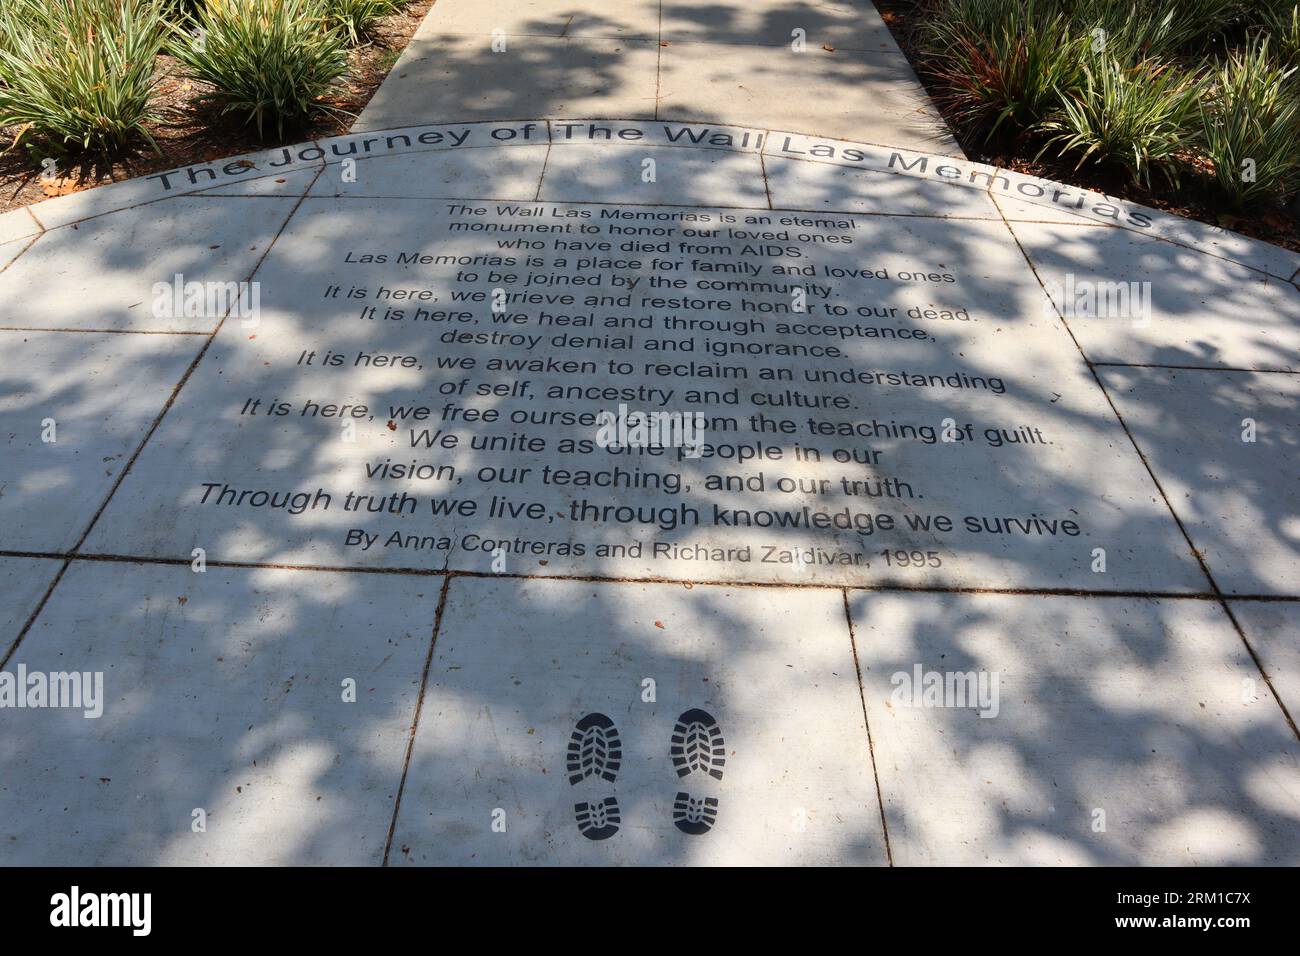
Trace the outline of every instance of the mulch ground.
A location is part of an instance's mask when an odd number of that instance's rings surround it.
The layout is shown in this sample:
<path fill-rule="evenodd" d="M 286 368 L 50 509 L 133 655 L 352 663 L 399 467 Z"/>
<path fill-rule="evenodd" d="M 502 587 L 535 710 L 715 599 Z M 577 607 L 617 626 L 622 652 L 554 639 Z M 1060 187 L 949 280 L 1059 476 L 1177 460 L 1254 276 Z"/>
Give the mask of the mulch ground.
<path fill-rule="evenodd" d="M 1034 158 L 1042 143 L 1022 139 L 988 143 L 973 137 L 945 114 L 945 119 L 968 157 L 975 161 L 1047 179 L 1085 187 L 1190 219 L 1222 227 L 1296 251 L 1300 251 L 1300 217 L 1294 210 L 1272 209 L 1246 216 L 1234 216 L 1215 209 L 1203 179 L 1193 174 L 1185 175 L 1178 185 L 1154 182 L 1151 189 L 1132 184 L 1125 176 L 1088 168 L 1076 170 L 1073 163 Z M 917 40 L 922 24 L 917 6 L 910 0 L 874 0 L 883 19 L 932 97 L 936 94 L 934 78 L 927 75 Z"/>
<path fill-rule="evenodd" d="M 283 138 L 276 137 L 274 130 L 267 131 L 270 138 L 259 140 L 253 127 L 221 115 L 219 107 L 201 106 L 196 102 L 202 86 L 185 79 L 175 59 L 162 55 L 157 63 L 159 120 L 147 126 L 158 151 L 143 143 L 129 154 L 91 155 L 61 162 L 58 177 L 44 178 L 23 146 L 0 154 L 0 213 L 56 196 L 115 181 L 314 138 L 346 133 L 354 117 L 365 107 L 435 0 L 415 0 L 378 23 L 373 40 L 350 51 L 351 70 L 336 88 L 328 103 L 349 115 L 322 114 L 309 124 L 285 129 Z M 11 144 L 15 129 L 0 130 L 0 143 Z"/>

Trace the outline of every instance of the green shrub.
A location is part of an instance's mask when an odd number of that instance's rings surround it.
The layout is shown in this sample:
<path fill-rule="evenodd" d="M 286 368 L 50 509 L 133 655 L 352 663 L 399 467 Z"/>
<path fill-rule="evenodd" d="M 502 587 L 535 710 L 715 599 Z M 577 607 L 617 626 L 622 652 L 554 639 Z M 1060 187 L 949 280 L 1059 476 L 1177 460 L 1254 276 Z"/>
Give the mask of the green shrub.
<path fill-rule="evenodd" d="M 1280 64 L 1271 54 L 1266 36 L 1256 37 L 1243 51 L 1231 55 L 1215 69 L 1212 79 L 1212 90 L 1200 112 L 1202 147 L 1214 165 L 1214 181 L 1220 193 L 1237 209 L 1292 195 L 1300 186 L 1300 99 L 1296 90 L 1297 66 Z"/>
<path fill-rule="evenodd" d="M 1138 6 L 1129 0 L 1080 0 L 1071 13 L 1071 28 L 1089 36 L 1090 52 L 1112 58 L 1125 65 L 1135 65 L 1150 57 L 1167 56 L 1178 47 L 1180 40 L 1174 28 L 1174 11 L 1160 4 Z"/>
<path fill-rule="evenodd" d="M 164 27 L 158 0 L 3 0 L 0 6 L 0 125 L 19 127 L 18 142 L 27 135 L 40 142 L 42 149 L 57 153 L 71 149 L 108 150 L 122 147 L 140 138 L 152 142 L 145 125 L 153 119 L 154 63 L 163 43 Z"/>
<path fill-rule="evenodd" d="M 371 37 L 375 26 L 379 20 L 403 6 L 406 0 L 323 0 L 325 18 L 330 27 L 340 29 L 348 36 L 350 43 L 357 44 Z"/>
<path fill-rule="evenodd" d="M 1074 28 L 1088 34 L 1091 40 L 1099 39 L 1093 31 L 1104 30 L 1104 50 L 1098 50 L 1120 61 L 1122 65 L 1134 66 L 1150 58 L 1165 58 L 1177 52 L 1192 52 L 1231 29 L 1240 14 L 1239 0 L 1076 0 L 1067 5 Z"/>
<path fill-rule="evenodd" d="M 325 28 L 323 9 L 316 0 L 209 0 L 192 20 L 199 32 L 198 38 L 177 26 L 167 49 L 183 63 L 190 77 L 210 85 L 211 91 L 200 94 L 200 100 L 220 103 L 223 113 L 233 113 L 254 124 L 259 138 L 264 138 L 266 125 L 273 122 L 278 136 L 283 138 L 285 125 L 304 122 L 323 111 L 343 112 L 322 102 L 330 88 L 348 69 L 344 37 L 338 31 Z"/>
<path fill-rule="evenodd" d="M 1054 4 L 1020 0 L 946 0 L 931 11 L 926 30 L 927 68 L 940 85 L 936 97 L 963 127 L 991 139 L 1001 128 L 1016 132 L 1026 131 L 1057 109 L 1067 93 L 1079 85 L 1088 37 L 1070 31 L 1068 19 Z"/>
<path fill-rule="evenodd" d="M 162 0 L 165 15 L 170 21 L 177 22 L 189 19 L 195 16 L 204 5 L 204 0 Z"/>
<path fill-rule="evenodd" d="M 1152 169 L 1162 170 L 1171 181 L 1177 181 L 1175 157 L 1187 151 L 1194 137 L 1193 125 L 1202 85 L 1198 80 L 1150 60 L 1129 68 L 1111 56 L 1096 56 L 1084 68 L 1085 80 L 1077 94 L 1065 100 L 1059 113 L 1042 124 L 1043 130 L 1055 133 L 1043 149 L 1054 149 L 1067 159 L 1077 157 L 1076 169 L 1085 164 L 1123 168 L 1134 182 L 1149 186 Z"/>
<path fill-rule="evenodd" d="M 1274 0 L 1271 4 L 1262 4 L 1258 9 L 1255 22 L 1268 40 L 1271 48 L 1279 60 L 1284 64 L 1300 63 L 1300 4 L 1292 0 Z"/>

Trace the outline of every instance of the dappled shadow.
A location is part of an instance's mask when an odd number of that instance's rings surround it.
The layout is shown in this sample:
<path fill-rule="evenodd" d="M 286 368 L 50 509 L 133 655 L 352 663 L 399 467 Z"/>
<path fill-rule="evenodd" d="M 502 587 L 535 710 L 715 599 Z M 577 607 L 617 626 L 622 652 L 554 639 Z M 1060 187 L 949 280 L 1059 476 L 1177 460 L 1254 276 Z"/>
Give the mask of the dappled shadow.
<path fill-rule="evenodd" d="M 572 38 L 659 39 L 659 0 L 626 0 L 617 4 L 586 5 L 569 0 L 527 0 L 507 5 L 485 5 L 474 0 L 440 0 L 440 9 L 422 25 L 418 39 L 425 40 L 447 35 L 567 37 Z"/>
<path fill-rule="evenodd" d="M 87 720 L 80 710 L 8 711 L 0 753 L 8 772 L 0 789 L 0 822 L 6 863 L 87 865 L 292 863 L 377 864 L 381 860 L 437 602 L 439 579 L 332 576 L 328 581 L 287 572 L 212 569 L 197 575 L 187 567 L 75 563 L 15 658 L 31 671 L 83 670 L 103 673 L 103 717 Z M 344 679 L 354 680 L 355 703 L 344 703 Z"/>
<path fill-rule="evenodd" d="M 657 42 L 650 39 L 571 38 L 536 36 L 513 36 L 497 41 L 499 52 L 494 51 L 491 35 L 436 35 L 415 40 L 353 127 L 354 132 L 428 123 L 526 119 L 599 114 L 651 118 L 655 115 Z"/>
<path fill-rule="evenodd" d="M 1295 503 L 1295 462 L 1300 455 L 1300 435 L 1296 432 L 1295 413 L 1300 394 L 1295 375 L 1176 369 L 1117 367 L 1102 368 L 1101 373 L 1139 447 L 1147 455 L 1194 543 L 1205 557 L 1220 589 L 1229 594 L 1294 594 L 1300 575 L 1300 516 Z M 1184 350 L 1161 348 L 1162 364 L 1181 366 L 1193 364 Z"/>
<path fill-rule="evenodd" d="M 394 841 L 393 863 L 680 864 L 883 863 L 886 858 L 841 594 L 833 590 L 753 591 L 708 587 L 455 578 L 451 583 L 430 673 L 426 701 Z M 589 712 L 607 713 L 620 735 L 621 766 L 612 782 L 596 777 L 570 782 L 565 755 L 575 723 Z M 698 771 L 678 777 L 668 756 L 677 716 L 696 707 L 716 717 L 726 745 L 720 780 Z M 578 836 L 573 804 L 611 796 L 618 800 L 623 825 L 617 837 L 594 843 Z M 673 800 L 679 792 L 718 799 L 716 828 L 705 836 L 684 835 L 673 824 Z M 489 833 L 492 809 L 504 810 L 505 832 Z"/>
<path fill-rule="evenodd" d="M 6 357 L 0 375 L 0 546 L 6 551 L 67 552 L 76 545 L 205 339 L 195 336 L 46 333 L 0 330 L 0 352 Z"/>
<path fill-rule="evenodd" d="M 683 43 L 665 47 L 660 58 L 658 118 L 716 122 L 789 130 L 816 130 L 820 135 L 844 137 L 957 156 L 962 155 L 940 115 L 925 96 L 903 56 L 847 51 L 830 52 L 817 46 L 798 53 L 786 47 Z"/>
<path fill-rule="evenodd" d="M 662 27 L 639 9 L 592 18 L 572 13 L 491 20 L 493 35 L 485 18 L 449 14 L 416 38 L 355 125 L 355 131 L 453 121 L 602 116 L 708 121 L 782 129 L 804 129 L 961 155 L 943 121 L 923 93 L 909 65 L 874 15 L 865 22 L 853 5 L 809 4 L 764 17 L 722 6 L 667 8 Z M 797 27 L 807 34 L 795 49 L 791 31 Z"/>
<path fill-rule="evenodd" d="M 0 605 L 0 647 L 6 652 L 17 637 L 31 614 L 38 606 L 63 564 L 62 560 L 10 557 L 0 557 L 0 593 L 5 598 Z"/>
<path fill-rule="evenodd" d="M 0 274 L 0 329 L 50 329 L 212 332 L 220 315 L 160 317 L 156 313 L 155 282 L 171 283 L 178 274 L 186 281 L 244 281 L 252 272 L 292 210 L 293 199 L 272 196 L 248 197 L 231 206 L 222 206 L 190 195 L 166 199 L 158 209 L 143 206 L 45 231 Z"/>
<path fill-rule="evenodd" d="M 831 583 L 967 584 L 974 575 L 990 586 L 1195 590 L 1205 587 L 1184 542 L 1057 318 L 1048 315 L 1041 292 L 998 223 L 967 221 L 958 233 L 944 220 L 869 218 L 858 221 L 849 242 L 819 245 L 811 261 L 819 266 L 961 276 L 960 282 L 814 276 L 812 303 L 852 306 L 856 339 L 825 336 L 839 322 L 807 314 L 822 336 L 801 335 L 802 341 L 836 343 L 841 357 L 780 356 L 790 296 L 784 289 L 718 293 L 692 285 L 695 299 L 731 302 L 731 312 L 639 304 L 581 308 L 538 302 L 494 317 L 485 301 L 495 287 L 524 292 L 527 249 L 500 249 L 504 234 L 447 231 L 448 223 L 478 221 L 442 200 L 308 199 L 260 272 L 264 314 L 255 330 L 229 322 L 128 480 L 122 503 L 109 508 L 88 541 L 88 551 L 182 557 L 203 546 L 214 559 L 314 565 L 490 569 L 495 546 L 522 537 L 552 546 L 517 563 L 555 573 L 604 573 L 694 579 L 805 580 L 809 568 L 762 562 L 758 548 L 790 542 L 789 528 L 731 528 L 712 508 L 886 512 L 949 516 L 959 523 L 954 535 L 904 526 L 891 536 L 866 527 L 795 536 L 869 561 L 878 548 L 956 548 L 961 557 L 927 569 L 841 566 L 815 569 Z M 716 420 L 703 458 L 608 449 L 565 452 L 560 443 L 592 441 L 593 422 L 564 416 L 616 409 L 618 393 L 570 394 L 572 387 L 635 388 L 639 384 L 673 393 L 623 402 L 633 409 L 699 412 Z M 543 467 L 679 476 L 683 491 L 649 488 L 639 503 L 691 518 L 596 522 L 574 504 L 621 505 L 628 491 L 541 484 Z M 749 565 L 598 554 L 596 544 L 625 545 L 630 527 L 667 545 L 754 546 Z M 332 505 L 300 513 L 215 504 L 197 505 L 203 481 L 244 491 L 328 492 Z M 989 529 L 967 535 L 960 519 L 1032 515 L 1082 524 L 1081 539 Z M 414 513 L 374 514 L 341 508 L 348 492 L 419 495 Z M 428 320 L 383 320 L 386 292 L 432 289 Z M 823 373 L 850 370 L 946 377 L 922 389 L 817 378 Z M 685 236 L 685 225 L 639 226 L 606 220 L 618 241 L 710 243 Z M 452 468 L 416 480 L 368 475 L 388 460 Z M 330 404 L 366 407 L 352 442 L 343 440 L 342 420 L 315 412 Z M 844 488 L 839 478 L 901 479 L 909 485 L 892 496 Z M 983 429 L 1040 428 L 1041 442 L 992 446 Z M 741 324 L 686 336 L 666 322 L 696 315 Z M 527 520 L 487 516 L 494 498 L 541 509 Z M 352 529 L 404 539 L 381 549 L 344 543 Z M 758 359 L 706 353 L 707 343 L 778 350 Z M 933 435 L 946 419 L 973 427 L 968 441 L 941 442 Z M 463 426 L 448 405 L 500 415 L 486 427 Z M 436 269 L 397 262 L 403 253 L 456 257 Z M 450 343 L 460 333 L 519 337 L 512 344 Z M 540 439 L 541 450 L 504 452 L 481 446 L 488 437 L 517 445 Z M 1104 579 L 1088 570 L 1097 544 L 1113 550 Z M 725 447 L 781 449 L 737 465 Z M 579 364 L 546 372 L 525 364 L 546 354 Z M 907 310 L 967 310 L 963 318 L 910 319 Z M 725 377 L 710 379 L 672 371 L 690 360 Z M 627 276 L 625 268 L 559 269 L 559 274 Z M 411 367 L 369 366 L 373 356 L 413 356 Z M 674 259 L 725 262 L 733 257 L 676 250 Z M 814 398 L 835 408 L 791 408 L 792 393 Z M 653 328 L 618 326 L 624 316 L 653 316 Z M 726 475 L 763 481 L 764 493 L 722 480 Z M 701 206 L 711 197 L 687 195 L 673 182 L 673 199 Z M 778 480 L 817 482 L 816 490 L 776 488 Z M 915 328 L 917 337 L 885 339 L 875 332 Z M 899 441 L 886 434 L 898 423 L 918 431 Z M 732 274 L 697 272 L 692 281 L 730 279 Z M 267 415 L 274 401 L 290 403 L 289 415 Z M 629 372 L 610 372 L 610 359 L 631 361 Z M 238 411 L 254 399 L 264 403 L 251 417 Z M 756 420 L 790 421 L 788 433 Z M 455 510 L 438 519 L 430 501 Z M 530 223 L 505 212 L 493 221 Z M 473 546 L 461 538 L 470 529 L 481 535 Z M 671 229 L 670 240 L 640 230 Z M 689 387 L 714 393 L 692 401 Z M 328 351 L 343 364 L 321 367 Z M 552 295 L 586 288 L 541 288 Z M 457 447 L 436 446 L 450 432 Z M 348 300 L 353 286 L 369 297 Z"/>
<path fill-rule="evenodd" d="M 1150 325 L 1135 327 L 1140 315 L 1129 320 L 1083 317 L 1070 323 L 1087 356 L 1095 362 L 1229 367 L 1295 371 L 1300 369 L 1300 295 L 1291 283 L 1227 261 L 1160 240 L 1124 232 L 1101 239 L 1090 230 L 1066 225 L 1015 223 L 1011 226 L 1044 281 L 1063 291 L 1068 273 L 1076 282 L 1149 283 Z"/>
<path fill-rule="evenodd" d="M 688 3 L 666 0 L 661 5 L 662 39 L 671 42 L 707 42 L 790 47 L 799 40 L 814 51 L 828 46 L 833 51 L 900 52 L 872 5 L 865 0 L 806 0 L 775 5 L 735 5 L 723 3 Z"/>
<path fill-rule="evenodd" d="M 895 864 L 1173 865 L 1296 864 L 1300 806 L 1295 785 L 1300 747 L 1224 613 L 1216 603 L 1167 600 L 986 595 L 888 595 L 859 593 L 853 597 L 858 653 Z M 894 692 L 918 665 L 926 672 L 997 675 L 999 707 L 991 718 L 981 717 L 976 706 L 912 706 Z"/>
<path fill-rule="evenodd" d="M 135 861 L 376 862 L 387 833 L 444 569 L 510 578 L 452 580 L 392 855 L 438 862 L 440 841 L 463 847 L 494 839 L 487 800 L 512 796 L 527 820 L 561 821 L 571 794 L 555 766 L 571 723 L 588 710 L 616 709 L 640 755 L 686 706 L 709 706 L 746 746 L 737 756 L 738 799 L 785 859 L 880 861 L 871 787 L 815 799 L 843 825 L 772 836 L 798 803 L 788 776 L 781 740 L 842 732 L 842 754 L 816 771 L 839 783 L 871 765 L 864 732 L 851 718 L 853 660 L 838 587 L 1020 589 L 1209 595 L 1213 591 L 1069 332 L 1088 350 L 1088 336 L 1056 315 L 1004 224 L 935 183 L 910 180 L 926 215 L 856 217 L 833 211 L 841 176 L 797 180 L 816 225 L 750 204 L 741 177 L 762 177 L 752 155 L 714 150 L 708 175 L 671 176 L 677 146 L 654 149 L 663 187 L 593 171 L 605 201 L 669 214 L 667 219 L 599 219 L 599 206 L 478 199 L 474 214 L 437 195 L 452 160 L 429 153 L 424 199 L 306 198 L 257 274 L 263 311 L 256 328 L 228 321 L 92 530 L 82 553 L 175 562 L 175 567 L 76 561 L 13 659 L 33 667 L 118 667 L 104 723 L 37 712 L 45 728 L 5 744 L 4 764 L 44 773 L 5 792 L 4 827 L 35 800 L 47 815 L 20 819 L 24 859 Z M 896 862 L 1295 862 L 1296 742 L 1264 686 L 1242 699 L 1241 682 L 1258 676 L 1216 601 L 870 592 L 851 595 L 867 703 Z M 674 390 L 661 407 L 712 416 L 708 443 L 765 445 L 763 459 L 559 451 L 560 441 L 592 441 L 593 425 L 554 414 L 608 411 L 618 400 L 566 388 L 642 386 Z M 523 291 L 527 273 L 602 274 L 601 294 L 654 274 L 646 265 L 573 265 L 581 255 L 682 259 L 683 295 L 734 302 L 732 309 L 623 302 L 518 303 L 493 317 L 491 290 Z M 924 711 L 907 724 L 884 709 L 889 675 L 913 666 L 1004 672 L 1002 715 L 990 721 L 960 710 Z M 447 231 L 449 222 L 532 222 L 510 207 L 542 210 L 541 220 L 603 223 L 611 243 L 670 243 L 667 249 L 572 250 L 566 267 L 528 262 L 557 255 L 552 234 Z M 1205 355 L 1163 330 L 1204 321 L 1205 295 L 1161 295 L 1149 329 L 1132 329 L 1128 359 L 1202 365 Z M 541 468 L 609 468 L 679 475 L 684 491 L 539 485 Z M 873 531 L 719 524 L 715 510 L 798 510 L 874 515 Z M 334 505 L 302 512 L 200 503 L 204 482 L 277 492 L 325 491 Z M 716 861 L 707 841 L 684 843 L 661 820 L 627 833 L 637 860 L 662 863 Z M 620 583 L 566 584 L 517 580 L 565 575 L 821 585 L 801 591 Z M 1294 488 L 1240 480 L 1234 490 L 1280 529 L 1298 521 Z M 1126 232 L 1078 227 L 1068 234 L 1074 260 L 1106 276 Z M 793 234 L 751 244 L 803 247 L 807 256 L 709 251 L 727 226 Z M 341 511 L 348 491 L 420 496 L 414 515 Z M 572 859 L 585 845 L 569 823 L 511 859 Z M 239 830 L 208 845 L 185 832 L 193 806 L 217 807 Z M 94 840 L 42 836 L 67 787 Z M 750 548 L 751 558 L 655 559 L 628 549 L 635 542 L 681 548 Z M 601 506 L 656 507 L 660 520 L 591 520 L 570 510 L 581 497 Z M 1146 441 L 1135 436 L 1158 478 L 1186 466 L 1187 447 Z M 698 285 L 744 276 L 689 263 L 761 265 L 772 289 Z M 455 468 L 417 481 L 368 474 L 387 458 Z M 215 563 L 311 566 L 354 571 L 187 570 L 195 547 Z M 349 441 L 338 418 L 302 416 L 305 403 L 367 406 Z M 1246 327 L 1231 343 L 1253 357 L 1280 355 L 1273 331 Z M 814 286 L 808 301 L 850 311 L 786 314 L 789 282 Z M 765 550 L 846 554 L 850 563 L 762 562 Z M 79 778 L 122 766 L 133 803 Z M 1152 261 L 1177 272 L 1179 290 L 1208 279 L 1183 253 Z M 444 340 L 447 333 L 496 331 L 542 338 L 498 345 Z M 1032 516 L 1079 525 L 1078 536 L 1015 531 Z M 1229 415 L 1252 394 L 1214 387 L 1207 411 Z M 668 315 L 748 323 L 693 332 L 667 327 Z M 902 372 L 967 380 L 916 386 L 856 374 Z M 172 200 L 120 214 L 157 222 L 191 207 Z M 536 516 L 487 517 L 493 497 L 542 508 Z M 490 423 L 444 420 L 447 403 L 501 414 Z M 479 150 L 475 188 L 492 193 L 495 150 Z M 207 198 L 217 216 L 241 222 L 249 199 Z M 624 809 L 640 822 L 665 805 L 636 790 Z M 1275 456 L 1295 442 L 1290 421 L 1260 436 Z M 948 419 L 973 426 L 967 440 L 925 440 Z M 493 368 L 554 356 L 594 369 Z M 852 492 L 841 480 L 906 482 L 892 494 Z M 33 409 L 71 400 L 25 385 L 18 399 Z M 339 701 L 340 680 L 358 676 L 360 720 Z M 756 403 L 791 393 L 828 399 L 815 409 Z M 384 318 L 401 308 L 464 312 L 468 318 Z M 1045 442 L 994 444 L 989 435 L 1037 428 Z M 784 355 L 786 344 L 835 344 L 838 356 Z M 561 343 L 561 335 L 633 337 L 634 345 Z M 356 528 L 399 543 L 366 549 L 346 542 Z M 138 258 L 96 261 L 111 289 L 114 269 L 139 271 Z M 706 344 L 758 346 L 762 356 L 713 355 Z M 423 430 L 456 433 L 457 446 L 423 448 Z M 642 678 L 659 680 L 659 707 L 641 710 Z M 748 374 L 705 380 L 697 365 L 733 366 Z M 593 326 L 540 321 L 560 313 L 597 316 Z M 755 428 L 757 413 L 794 422 L 791 431 Z M 501 177 L 517 188 L 522 154 L 512 153 Z M 246 711 L 254 713 L 239 732 L 209 732 Z M 1110 808 L 1104 835 L 1089 828 L 1094 807 Z M 782 331 L 780 322 L 817 323 L 820 333 Z M 912 426 L 918 438 L 902 437 L 868 424 Z M 434 517 L 431 502 L 464 504 L 449 517 Z M 865 431 L 823 434 L 808 419 Z M 378 366 L 357 356 L 413 356 Z M 694 506 L 701 520 L 662 520 Z M 445 804 L 466 792 L 463 817 Z M 814 272 L 776 274 L 782 261 Z M 491 736 L 503 713 L 511 735 Z M 671 214 L 708 211 L 708 223 Z M 968 218 L 942 218 L 954 201 Z M 692 386 L 718 393 L 688 401 Z"/>

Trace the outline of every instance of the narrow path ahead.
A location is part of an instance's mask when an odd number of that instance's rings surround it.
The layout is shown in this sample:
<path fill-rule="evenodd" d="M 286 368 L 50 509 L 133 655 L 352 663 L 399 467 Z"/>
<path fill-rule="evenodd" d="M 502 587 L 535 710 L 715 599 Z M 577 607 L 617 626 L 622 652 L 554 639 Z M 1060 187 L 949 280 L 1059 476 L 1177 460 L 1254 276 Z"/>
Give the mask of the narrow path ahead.
<path fill-rule="evenodd" d="M 695 120 L 806 132 L 954 155 L 963 155 L 869 0 L 631 0 L 615 5 L 595 0 L 438 0 L 390 75 L 353 128 L 361 131 L 437 122 L 550 118 L 603 118 Z"/>

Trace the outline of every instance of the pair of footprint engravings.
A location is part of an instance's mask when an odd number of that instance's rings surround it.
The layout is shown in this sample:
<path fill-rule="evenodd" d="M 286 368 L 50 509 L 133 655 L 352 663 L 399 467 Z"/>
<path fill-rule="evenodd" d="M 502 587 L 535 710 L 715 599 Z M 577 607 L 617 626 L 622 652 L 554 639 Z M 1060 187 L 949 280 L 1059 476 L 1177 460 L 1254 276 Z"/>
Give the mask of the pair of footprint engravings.
<path fill-rule="evenodd" d="M 577 721 L 568 746 L 566 766 L 571 786 L 593 778 L 615 783 L 622 761 L 622 742 L 614 722 L 604 713 L 592 712 Z M 699 773 L 721 781 L 725 762 L 725 742 L 717 721 L 705 710 L 694 708 L 682 713 L 673 727 L 668 753 L 679 779 Z M 617 798 L 611 795 L 597 801 L 583 801 L 575 804 L 575 817 L 580 833 L 592 840 L 608 839 L 618 832 L 621 819 Z M 685 791 L 677 791 L 672 814 L 674 825 L 683 833 L 696 836 L 709 832 L 717 819 L 718 801 L 715 797 L 694 797 Z"/>

